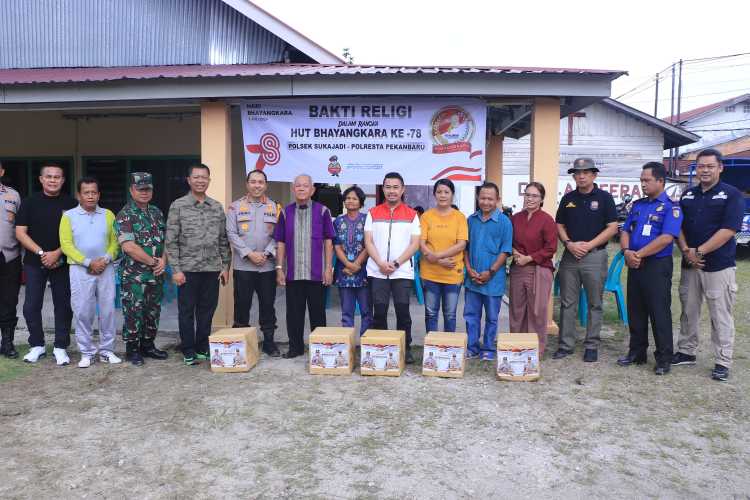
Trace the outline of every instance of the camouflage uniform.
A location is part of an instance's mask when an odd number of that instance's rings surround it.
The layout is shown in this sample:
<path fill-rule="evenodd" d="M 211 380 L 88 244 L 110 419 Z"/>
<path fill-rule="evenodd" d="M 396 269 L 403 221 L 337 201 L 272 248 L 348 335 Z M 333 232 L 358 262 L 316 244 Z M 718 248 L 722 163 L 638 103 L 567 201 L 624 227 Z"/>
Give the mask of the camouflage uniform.
<path fill-rule="evenodd" d="M 163 289 L 163 274 L 155 277 L 152 268 L 135 260 L 124 252 L 124 256 L 119 267 L 121 282 L 121 297 L 124 320 L 123 331 L 123 341 L 132 342 L 142 340 L 153 341 L 158 330 Z M 149 204 L 146 210 L 142 210 L 131 200 L 116 216 L 115 227 L 120 245 L 128 241 L 133 241 L 149 255 L 160 258 L 164 252 L 165 230 L 165 220 L 159 208 Z"/>

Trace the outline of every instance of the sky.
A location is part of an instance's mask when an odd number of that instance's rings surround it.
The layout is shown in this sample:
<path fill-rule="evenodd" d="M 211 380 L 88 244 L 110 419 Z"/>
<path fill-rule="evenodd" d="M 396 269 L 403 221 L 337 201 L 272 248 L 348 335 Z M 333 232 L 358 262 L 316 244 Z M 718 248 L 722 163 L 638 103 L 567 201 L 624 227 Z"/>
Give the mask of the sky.
<path fill-rule="evenodd" d="M 689 60 L 750 52 L 750 38 L 747 34 L 750 17 L 750 1 L 715 0 L 710 2 L 660 0 L 586 0 L 552 1 L 526 0 L 521 2 L 468 0 L 458 1 L 430 0 L 251 0 L 338 56 L 346 46 L 350 49 L 355 64 L 495 66 L 535 66 L 625 70 L 630 74 L 612 82 L 612 97 L 616 98 L 634 89 L 620 100 L 652 114 L 654 110 L 654 75 L 680 59 Z M 750 92 L 750 53 L 742 56 L 715 60 L 686 62 L 683 66 L 682 111 Z M 666 70 L 660 85 L 659 118 L 670 114 L 671 70 Z"/>

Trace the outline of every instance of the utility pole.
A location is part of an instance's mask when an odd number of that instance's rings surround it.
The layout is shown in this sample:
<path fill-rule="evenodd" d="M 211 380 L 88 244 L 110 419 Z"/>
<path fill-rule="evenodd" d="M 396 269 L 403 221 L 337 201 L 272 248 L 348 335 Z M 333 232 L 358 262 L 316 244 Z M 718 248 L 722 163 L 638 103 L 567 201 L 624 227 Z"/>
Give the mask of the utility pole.
<path fill-rule="evenodd" d="M 676 120 L 676 125 L 680 125 L 681 105 L 682 83 L 682 78 L 683 60 L 681 58 L 679 61 L 678 82 L 676 110 L 677 117 Z M 677 163 L 679 155 L 679 146 L 676 146 L 674 153 L 674 157 L 672 163 L 673 170 L 672 174 L 673 176 L 677 174 Z"/>
<path fill-rule="evenodd" d="M 675 106 L 675 88 L 676 84 L 675 73 L 675 63 L 673 63 L 671 70 L 671 91 L 670 114 L 670 124 L 674 124 L 675 116 L 674 118 Z M 670 160 L 670 164 L 668 170 L 670 172 L 674 171 L 673 170 L 674 148 L 670 148 L 670 152 L 669 156 Z"/>
<path fill-rule="evenodd" d="M 658 119 L 658 109 L 659 87 L 659 73 L 656 73 L 655 78 L 655 95 L 654 112 L 653 116 Z"/>

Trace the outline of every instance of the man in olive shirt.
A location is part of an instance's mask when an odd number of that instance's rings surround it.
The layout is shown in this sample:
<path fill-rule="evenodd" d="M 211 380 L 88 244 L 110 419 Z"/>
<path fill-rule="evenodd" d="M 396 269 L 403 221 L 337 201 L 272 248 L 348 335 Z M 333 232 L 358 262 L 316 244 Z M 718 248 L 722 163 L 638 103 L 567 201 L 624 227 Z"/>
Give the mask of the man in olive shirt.
<path fill-rule="evenodd" d="M 577 188 L 563 196 L 559 204 L 556 216 L 559 237 L 565 248 L 558 270 L 561 304 L 559 342 L 558 350 L 553 355 L 554 360 L 563 358 L 573 353 L 576 339 L 576 311 L 581 285 L 587 294 L 589 319 L 584 344 L 584 362 L 597 362 L 603 313 L 602 306 L 603 287 L 606 279 L 608 258 L 606 249 L 607 241 L 617 233 L 617 215 L 612 195 L 598 188 L 594 182 L 599 170 L 590 158 L 577 158 L 568 172 L 573 175 Z"/>
<path fill-rule="evenodd" d="M 191 192 L 174 201 L 169 210 L 166 234 L 166 249 L 173 272 L 173 281 L 178 287 L 178 323 L 185 365 L 193 365 L 210 358 L 208 341 L 213 315 L 218 304 L 219 282 L 226 285 L 231 256 L 226 231 L 226 219 L 222 204 L 206 195 L 210 180 L 210 168 L 203 164 L 189 167 L 187 179 Z"/>
<path fill-rule="evenodd" d="M 227 235 L 233 252 L 234 306 L 234 316 L 233 327 L 249 327 L 249 314 L 252 304 L 253 294 L 257 292 L 260 329 L 263 333 L 263 352 L 276 358 L 281 355 L 274 341 L 275 321 L 276 275 L 275 270 L 276 242 L 272 237 L 281 207 L 266 195 L 267 183 L 266 174 L 260 170 L 253 170 L 246 177 L 247 194 L 230 205 L 226 222 Z"/>

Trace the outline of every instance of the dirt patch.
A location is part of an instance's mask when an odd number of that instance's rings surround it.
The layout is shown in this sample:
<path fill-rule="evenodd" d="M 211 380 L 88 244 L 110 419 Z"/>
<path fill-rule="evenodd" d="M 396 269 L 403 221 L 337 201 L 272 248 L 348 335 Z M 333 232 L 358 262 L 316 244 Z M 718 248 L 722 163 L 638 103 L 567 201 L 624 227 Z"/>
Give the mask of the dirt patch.
<path fill-rule="evenodd" d="M 560 361 L 544 359 L 542 380 L 532 383 L 497 382 L 490 364 L 471 360 L 464 379 L 453 380 L 423 377 L 413 366 L 400 378 L 312 376 L 306 373 L 305 359 L 285 360 L 263 357 L 257 367 L 247 374 L 212 374 L 204 367 L 184 367 L 173 350 L 167 362 L 150 361 L 143 368 L 97 364 L 90 369 L 57 368 L 50 358 L 0 386 L 0 498 L 186 498 L 376 498 L 593 497 L 622 498 L 747 497 L 750 487 L 749 330 L 750 294 L 741 287 L 736 316 L 738 331 L 732 377 L 728 383 L 716 383 L 708 377 L 713 364 L 707 335 L 703 335 L 698 365 L 676 368 L 668 377 L 653 376 L 653 358 L 647 366 L 619 368 L 614 360 L 625 351 L 623 328 L 613 319 L 614 303 L 608 300 L 608 322 L 598 364 L 584 364 L 579 355 Z M 750 263 L 742 262 L 738 281 L 750 279 Z M 161 337 L 160 345 L 174 348 L 175 337 Z"/>

